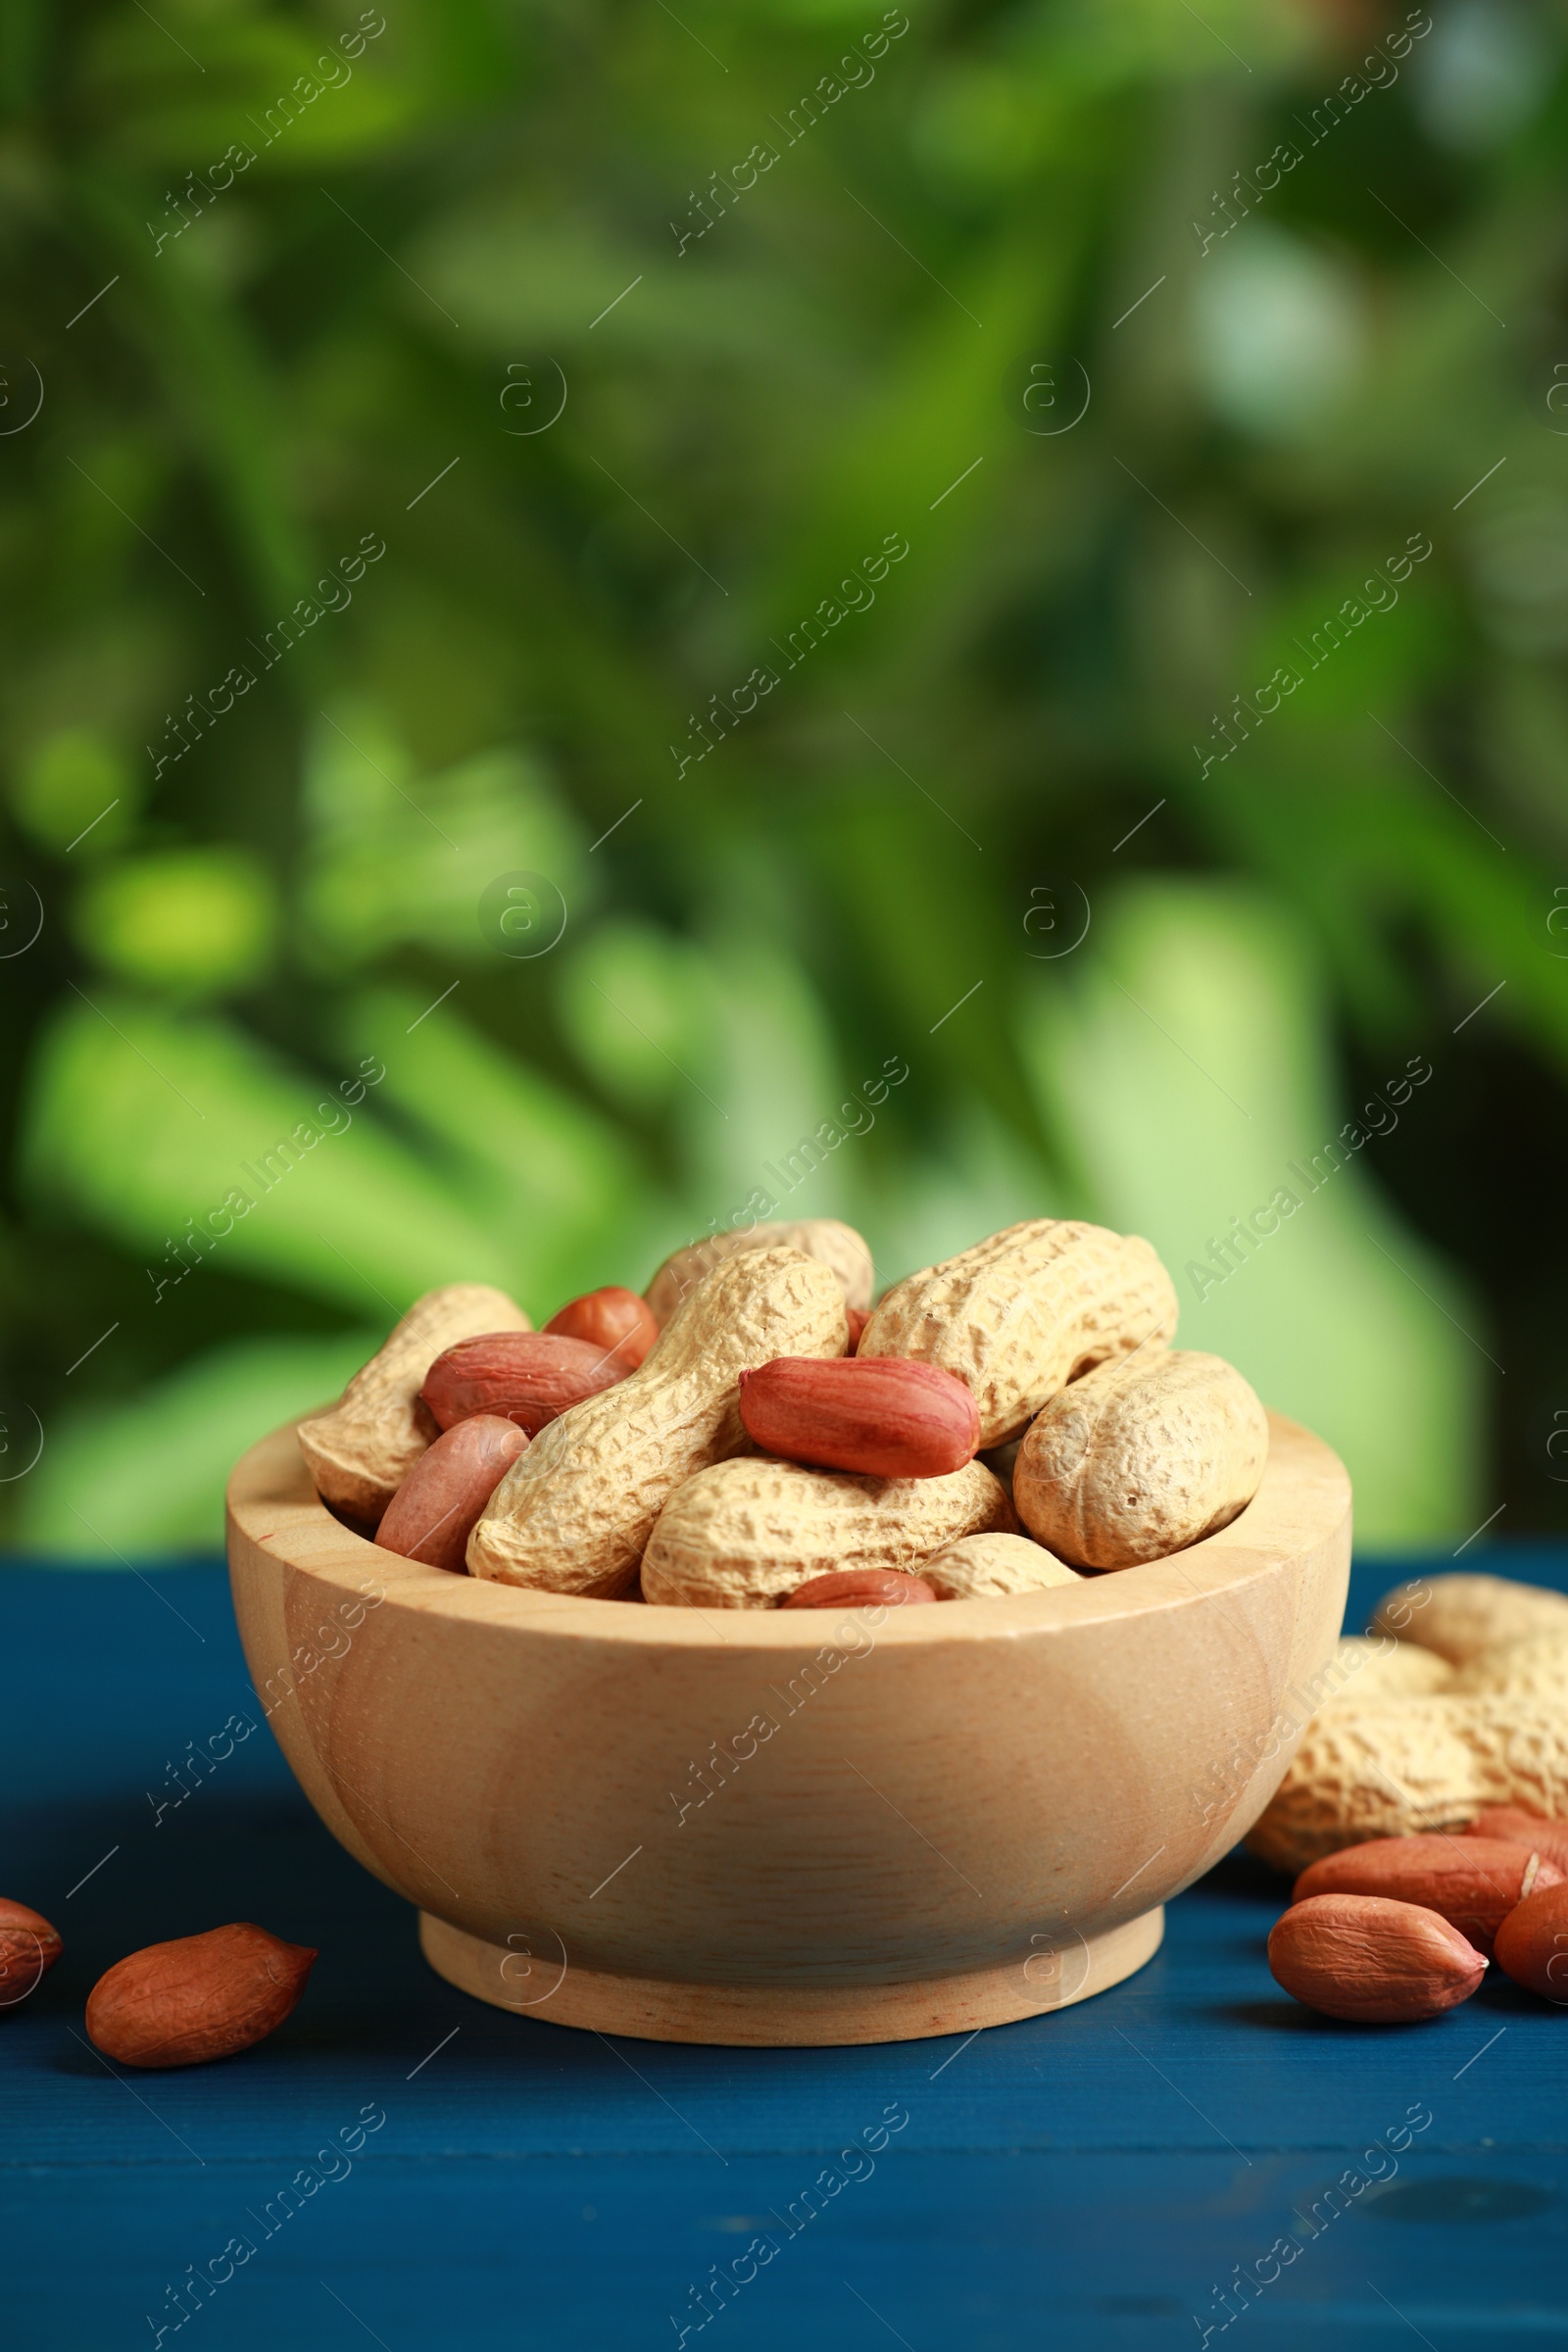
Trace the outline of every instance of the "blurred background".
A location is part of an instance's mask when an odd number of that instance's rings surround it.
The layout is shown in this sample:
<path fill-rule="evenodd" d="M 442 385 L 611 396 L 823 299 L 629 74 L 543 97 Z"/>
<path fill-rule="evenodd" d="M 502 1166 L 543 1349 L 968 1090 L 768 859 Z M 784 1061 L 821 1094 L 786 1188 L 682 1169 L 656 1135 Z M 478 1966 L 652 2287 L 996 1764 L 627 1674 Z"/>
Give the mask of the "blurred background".
<path fill-rule="evenodd" d="M 1150 1236 L 1178 1280 L 1185 1345 L 1216 1348 L 1348 1457 L 1364 1544 L 1445 1544 L 1568 1525 L 1562 1175 L 1568 1144 L 1568 122 L 1562 8 L 1462 0 L 1393 14 L 1341 1 L 922 6 L 392 0 L 379 7 L 11 0 L 0 15 L 4 726 L 0 730 L 1 1536 L 15 1554 L 112 1567 L 217 1545 L 224 1472 L 249 1439 L 337 1390 L 415 1295 L 454 1277 L 507 1285 L 536 1317 L 755 1207 L 855 1221 L 887 1282 L 1023 1215 L 1079 1214 Z"/>

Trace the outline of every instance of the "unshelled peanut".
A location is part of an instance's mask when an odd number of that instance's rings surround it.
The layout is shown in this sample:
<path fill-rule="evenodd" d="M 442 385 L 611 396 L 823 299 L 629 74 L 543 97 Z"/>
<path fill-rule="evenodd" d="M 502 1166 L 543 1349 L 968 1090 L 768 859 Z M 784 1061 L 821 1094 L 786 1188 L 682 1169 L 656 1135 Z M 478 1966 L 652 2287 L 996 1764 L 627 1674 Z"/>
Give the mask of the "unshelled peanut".
<path fill-rule="evenodd" d="M 1543 1814 L 1568 1813 L 1568 1731 L 1561 1710 L 1493 1696 L 1439 1693 L 1428 1696 L 1380 1699 L 1363 1706 L 1336 1699 L 1311 1719 L 1279 1788 L 1247 1839 L 1264 1860 L 1294 1876 L 1323 1855 L 1365 1840 L 1421 1832 L 1462 1833 L 1487 1805 L 1508 1805 Z"/>
<path fill-rule="evenodd" d="M 726 1461 L 688 1480 L 675 1491 L 654 1529 L 643 1562 L 642 1589 L 648 1603 L 717 1608 L 769 1607 L 807 1581 L 837 1569 L 912 1569 L 964 1534 L 1014 1525 L 1005 1496 L 994 1476 L 976 1461 L 945 1477 L 886 1480 L 823 1471 L 772 1459 L 743 1458 Z"/>
<path fill-rule="evenodd" d="M 1549 1590 L 1478 1572 L 1446 1572 L 1428 1579 L 1416 1579 L 1393 1590 L 1381 1601 L 1373 1621 L 1373 1632 L 1387 1632 L 1434 1650 L 1457 1666 L 1483 1651 L 1538 1634 L 1568 1630 L 1568 1597 Z"/>
<path fill-rule="evenodd" d="M 1014 1464 L 1011 1494 L 1019 1517 L 1037 1539 L 1073 1566 L 1109 1571 L 1167 1556 L 1228 1526 L 1254 1496 L 1268 1454 L 1268 1423 L 1262 1404 L 1242 1375 L 1216 1355 L 1151 1347 L 1104 1362 L 1053 1396 L 1030 1425 Z"/>
<path fill-rule="evenodd" d="M 1386 1635 L 1378 1638 L 1346 1636 L 1340 1639 L 1331 1666 L 1324 1672 L 1325 1703 L 1363 1705 L 1383 1698 L 1429 1695 L 1451 1687 L 1454 1670 L 1437 1653 Z"/>
<path fill-rule="evenodd" d="M 943 1600 L 998 1597 L 1082 1585 L 1087 1581 L 1039 1543 L 1027 1537 L 1000 1531 L 964 1536 L 920 1563 L 919 1573 Z"/>
<path fill-rule="evenodd" d="M 686 1296 L 648 1359 L 634 1374 L 549 1423 L 505 1477 L 468 1540 L 467 1564 L 475 1576 L 561 1592 L 613 1597 L 631 1584 L 658 1515 L 683 1482 L 748 1444 L 738 1410 L 739 1375 L 782 1354 L 842 1355 L 847 1334 L 843 1291 L 828 1266 L 791 1248 L 740 1251 L 722 1260 Z"/>
<path fill-rule="evenodd" d="M 877 1356 L 914 1358 L 950 1371 L 971 1389 L 980 1409 L 980 1446 L 991 1448 L 1017 1435 L 1048 1400 L 1071 1381 L 1109 1358 L 1174 1336 L 1178 1305 L 1170 1277 L 1148 1242 L 1076 1221 L 1035 1220 L 1008 1228 L 950 1260 L 912 1275 L 890 1291 L 875 1307 L 858 1344 L 858 1361 Z"/>
<path fill-rule="evenodd" d="M 659 1326 L 664 1326 L 693 1288 L 730 1255 L 751 1250 L 791 1248 L 827 1265 L 839 1281 L 847 1308 L 863 1310 L 869 1306 L 873 1282 L 873 1263 L 867 1244 L 852 1227 L 831 1218 L 758 1223 L 740 1229 L 724 1231 L 684 1247 L 662 1263 L 643 1296 Z"/>
<path fill-rule="evenodd" d="M 1447 1687 L 1455 1692 L 1484 1693 L 1568 1706 L 1568 1627 L 1543 1631 L 1483 1648 L 1452 1669 Z"/>
<path fill-rule="evenodd" d="M 401 1319 L 378 1353 L 352 1379 L 336 1407 L 298 1425 L 299 1444 L 321 1498 L 353 1518 L 374 1525 L 418 1457 L 438 1435 L 438 1424 L 417 1396 L 432 1362 L 456 1342 L 490 1331 L 529 1331 L 529 1320 L 504 1293 L 483 1284 L 454 1284 L 426 1294 Z"/>

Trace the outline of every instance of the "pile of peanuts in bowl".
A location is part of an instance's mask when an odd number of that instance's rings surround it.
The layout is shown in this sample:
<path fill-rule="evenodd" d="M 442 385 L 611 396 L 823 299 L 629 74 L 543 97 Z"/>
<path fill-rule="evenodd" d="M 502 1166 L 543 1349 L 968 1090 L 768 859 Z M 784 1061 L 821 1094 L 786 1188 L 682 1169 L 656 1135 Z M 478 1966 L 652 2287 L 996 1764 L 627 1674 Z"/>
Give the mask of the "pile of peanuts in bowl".
<path fill-rule="evenodd" d="M 1038 1219 L 1015 1225 L 896 1285 L 872 1306 L 873 1263 L 862 1238 L 835 1219 L 759 1224 L 685 1247 L 662 1264 L 642 1296 L 612 1286 L 571 1300 L 537 1333 L 506 1294 L 484 1285 L 453 1284 L 420 1298 L 332 1410 L 300 1424 L 299 1442 L 323 1504 L 384 1548 L 424 1565 L 558 1594 L 712 1609 L 931 1603 L 1028 1592 L 1164 1557 L 1228 1525 L 1254 1496 L 1268 1453 L 1267 1416 L 1250 1385 L 1218 1356 L 1173 1348 L 1178 1306 L 1170 1276 L 1148 1242 L 1078 1221 Z"/>

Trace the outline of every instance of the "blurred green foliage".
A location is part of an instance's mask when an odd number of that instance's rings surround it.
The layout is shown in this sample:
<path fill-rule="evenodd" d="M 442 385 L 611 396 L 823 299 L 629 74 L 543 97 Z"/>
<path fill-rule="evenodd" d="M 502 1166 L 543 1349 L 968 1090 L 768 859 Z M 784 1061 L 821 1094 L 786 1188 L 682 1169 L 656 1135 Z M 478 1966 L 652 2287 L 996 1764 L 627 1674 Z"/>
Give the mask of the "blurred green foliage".
<path fill-rule="evenodd" d="M 723 9 L 407 0 L 388 10 L 162 0 L 157 11 L 9 0 L 1 13 L 0 593 L 5 600 L 0 1061 L 11 1139 L 0 1199 L 0 1505 L 22 1545 L 108 1563 L 213 1541 L 222 1472 L 245 1438 L 325 1395 L 418 1290 L 456 1276 L 508 1283 L 536 1317 L 598 1281 L 644 1282 L 661 1253 L 769 1190 L 783 1212 L 853 1216 L 890 1279 L 1021 1214 L 1083 1213 L 1150 1233 L 1178 1274 L 1187 1344 L 1216 1347 L 1347 1453 L 1373 1541 L 1560 1522 L 1568 1412 L 1553 1176 L 1568 1139 L 1568 531 L 1562 9 L 1479 0 L 1391 17 L 1356 4 L 1052 0 L 909 13 L 804 0 Z M 1215 1251 L 1412 1056 L 1432 1078 L 1262 1245 Z M 909 1071 L 868 1122 L 846 1106 L 889 1061 Z M 38 1469 L 18 1477 L 29 1409 L 45 1433 Z"/>

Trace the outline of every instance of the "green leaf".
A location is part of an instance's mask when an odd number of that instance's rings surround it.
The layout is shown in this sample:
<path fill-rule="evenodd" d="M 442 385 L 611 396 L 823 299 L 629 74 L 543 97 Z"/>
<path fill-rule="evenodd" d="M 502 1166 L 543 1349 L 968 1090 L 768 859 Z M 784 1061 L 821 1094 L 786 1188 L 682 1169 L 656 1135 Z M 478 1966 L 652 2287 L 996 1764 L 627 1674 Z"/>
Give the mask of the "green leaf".
<path fill-rule="evenodd" d="M 469 961 L 497 961 L 497 942 L 481 929 L 480 901 L 491 882 L 514 870 L 541 873 L 579 917 L 592 901 L 584 829 L 553 792 L 537 762 L 518 750 L 494 751 L 433 775 L 420 775 L 385 717 L 373 708 L 349 703 L 316 728 L 306 783 L 306 810 L 313 838 L 302 893 L 304 918 L 323 962 L 358 964 L 407 943 Z"/>
<path fill-rule="evenodd" d="M 72 1211 L 144 1258 L 153 1298 L 159 1283 L 193 1281 L 220 1250 L 228 1267 L 391 1318 L 427 1288 L 453 1280 L 505 1281 L 511 1252 L 478 1204 L 375 1123 L 375 1079 L 350 1062 L 327 1077 L 291 1067 L 222 1021 L 181 1020 L 107 996 L 71 999 L 44 1031 L 32 1073 L 23 1175 L 34 1199 Z M 382 1033 L 388 1063 L 395 1062 L 401 1037 Z"/>
<path fill-rule="evenodd" d="M 380 1344 L 384 1331 L 365 1330 L 324 1339 L 247 1339 L 204 1352 L 132 1401 L 76 1416 L 48 1431 L 42 1456 L 24 1489 L 16 1540 L 24 1550 L 74 1565 L 115 1568 L 191 1551 L 218 1552 L 223 1541 L 223 1491 L 235 1463 L 246 1447 L 287 1420 L 331 1401 Z"/>
<path fill-rule="evenodd" d="M 383 1103 L 418 1124 L 463 1196 L 480 1205 L 489 1231 L 506 1252 L 506 1284 L 539 1322 L 579 1292 L 615 1281 L 640 1290 L 658 1261 L 651 1237 L 667 1231 L 670 1209 L 635 1154 L 612 1126 L 536 1070 L 514 1059 L 464 1020 L 451 1002 L 429 1011 L 414 995 L 388 989 L 365 993 L 347 1008 L 342 1032 L 358 1049 L 386 1039 Z"/>
<path fill-rule="evenodd" d="M 1024 1003 L 1021 1031 L 1037 1083 L 1055 1114 L 1073 1125 L 1092 1189 L 1086 1211 L 1107 1225 L 1146 1234 L 1170 1268 L 1180 1298 L 1179 1346 L 1210 1350 L 1236 1363 L 1271 1407 L 1312 1427 L 1342 1453 L 1354 1481 L 1358 1541 L 1374 1546 L 1428 1542 L 1479 1518 L 1481 1400 L 1488 1356 L 1483 1306 L 1394 1210 L 1377 1183 L 1375 1139 L 1353 1152 L 1344 1141 L 1317 974 L 1277 906 L 1244 891 L 1152 882 L 1126 890 L 1099 913 L 1093 943 L 1066 983 Z M 1398 1115 L 1420 1123 L 1424 1100 L 1418 1087 Z M 1275 1230 L 1259 1235 L 1250 1221 L 1273 1202 Z"/>
<path fill-rule="evenodd" d="M 101 869 L 75 903 L 71 926 L 85 952 L 119 978 L 190 998 L 255 981 L 270 963 L 276 911 L 270 873 L 254 857 L 237 850 L 215 848 L 168 852 Z"/>

